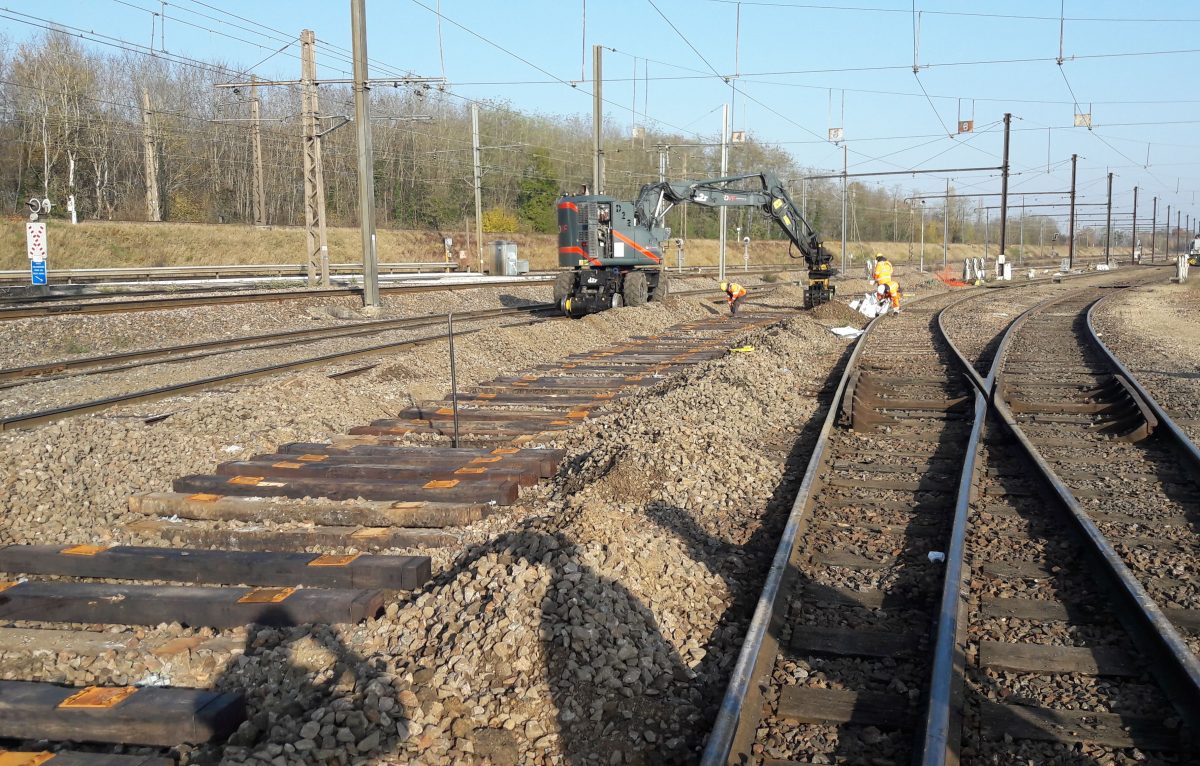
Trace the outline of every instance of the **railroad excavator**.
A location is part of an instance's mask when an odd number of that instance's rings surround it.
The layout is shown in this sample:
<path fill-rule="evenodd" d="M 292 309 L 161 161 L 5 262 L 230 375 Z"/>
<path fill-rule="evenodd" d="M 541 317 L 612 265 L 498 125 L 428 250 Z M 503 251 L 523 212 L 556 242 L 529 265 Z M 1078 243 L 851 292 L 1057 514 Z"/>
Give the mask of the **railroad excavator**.
<path fill-rule="evenodd" d="M 667 212 L 679 202 L 711 207 L 758 207 L 780 226 L 798 253 L 791 256 L 806 261 L 809 282 L 805 296 L 806 309 L 829 301 L 835 291 L 829 280 L 836 273 L 832 266 L 833 257 L 801 214 L 776 176 L 765 172 L 694 181 L 661 182 L 644 185 L 634 203 L 603 195 L 565 195 L 557 201 L 559 232 L 559 271 L 554 287 L 554 300 L 567 316 L 581 316 L 624 305 L 634 306 L 664 299 L 668 293 L 667 275 L 663 269 L 663 245 L 672 232 L 663 225 Z"/>

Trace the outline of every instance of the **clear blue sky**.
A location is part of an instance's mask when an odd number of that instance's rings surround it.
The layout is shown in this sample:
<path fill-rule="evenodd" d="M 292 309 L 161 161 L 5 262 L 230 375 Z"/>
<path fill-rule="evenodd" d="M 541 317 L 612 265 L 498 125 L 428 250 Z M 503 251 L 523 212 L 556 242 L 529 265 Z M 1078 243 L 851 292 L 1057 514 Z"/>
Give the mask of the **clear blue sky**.
<path fill-rule="evenodd" d="M 698 140 L 718 140 L 721 104 L 733 102 L 735 128 L 788 148 L 803 165 L 840 170 L 841 149 L 824 140 L 828 127 L 844 126 L 852 172 L 998 165 L 1002 146 L 1000 122 L 1005 111 L 1013 113 L 1012 191 L 1048 191 L 1069 187 L 1071 153 L 1078 153 L 1081 201 L 1104 201 L 1106 172 L 1114 171 L 1114 204 L 1129 208 L 1134 185 L 1140 186 L 1139 218 L 1148 219 L 1151 197 L 1158 196 L 1162 220 L 1167 202 L 1194 215 L 1200 211 L 1200 98 L 1191 92 L 1200 49 L 1200 3 L 1163 0 L 1065 0 L 1064 64 L 1059 67 L 1059 0 L 916 0 L 920 14 L 919 77 L 915 75 L 912 0 L 594 0 L 586 3 L 586 41 L 582 29 L 584 0 L 441 0 L 440 36 L 436 0 L 368 0 L 369 51 L 375 77 L 404 71 L 433 77 L 445 73 L 454 93 L 472 99 L 509 101 L 517 109 L 564 115 L 590 115 L 590 82 L 567 84 L 591 76 L 591 44 L 605 45 L 605 115 L 615 125 L 646 123 L 687 130 Z M 348 77 L 350 39 L 349 0 L 264 0 L 254 4 L 227 0 L 5 0 L 0 0 L 0 30 L 15 42 L 40 33 L 46 20 L 147 49 L 154 28 L 156 48 L 198 59 L 221 59 L 268 78 L 293 79 L 299 75 L 298 46 L 271 56 L 303 27 L 316 30 L 320 76 Z M 964 191 L 999 191 L 995 173 L 954 173 L 954 185 Z M 889 186 L 941 191 L 945 175 L 880 179 Z M 1082 111 L 1093 113 L 1094 130 L 1072 127 L 1076 98 Z M 949 138 L 959 117 L 975 119 L 976 133 Z M 737 75 L 736 92 L 713 73 Z M 166 9 L 165 35 L 157 14 Z"/>

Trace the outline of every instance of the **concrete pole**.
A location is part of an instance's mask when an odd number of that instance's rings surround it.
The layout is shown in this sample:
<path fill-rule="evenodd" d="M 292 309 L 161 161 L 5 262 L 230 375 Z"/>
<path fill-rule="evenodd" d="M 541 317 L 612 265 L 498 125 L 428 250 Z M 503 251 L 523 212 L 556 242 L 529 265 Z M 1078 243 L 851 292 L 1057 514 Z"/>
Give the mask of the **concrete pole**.
<path fill-rule="evenodd" d="M 946 180 L 946 189 L 943 210 L 943 272 L 948 268 L 949 221 L 950 211 L 949 204 L 950 182 L 948 177 Z"/>
<path fill-rule="evenodd" d="M 1002 257 L 1006 252 L 1007 220 L 1008 187 L 1009 169 L 1009 155 L 1010 135 L 1011 113 L 1004 113 L 1004 129 L 1000 215 L 999 253 Z"/>
<path fill-rule="evenodd" d="M 1072 169 L 1070 195 L 1070 215 L 1069 219 L 1068 244 L 1069 269 L 1073 269 L 1074 250 L 1075 244 L 1074 238 L 1075 224 L 1076 188 L 1076 180 L 1077 154 L 1073 154 L 1071 159 L 1072 165 Z"/>
<path fill-rule="evenodd" d="M 924 272 L 925 239 L 926 219 L 926 205 L 925 200 L 921 200 L 922 219 L 921 220 L 921 235 L 920 256 L 919 271 Z"/>
<path fill-rule="evenodd" d="M 842 273 L 845 273 L 847 268 L 847 212 L 848 190 L 848 156 L 847 145 L 843 143 L 843 163 L 842 186 L 841 227 L 841 260 L 840 269 Z"/>
<path fill-rule="evenodd" d="M 484 251 L 482 237 L 482 212 L 481 195 L 482 173 L 479 124 L 478 119 L 478 104 L 472 101 L 471 108 L 472 133 L 473 174 L 474 188 L 475 226 L 479 273 L 483 273 Z"/>
<path fill-rule="evenodd" d="M 602 95 L 602 45 L 593 45 L 593 177 L 592 194 L 604 194 L 604 153 L 602 143 L 603 102 Z"/>
<path fill-rule="evenodd" d="M 727 207 L 723 206 L 719 208 L 719 264 L 718 277 L 720 281 L 724 281 L 725 277 L 726 263 L 727 233 Z M 720 176 L 725 177 L 728 173 L 728 148 L 729 120 L 729 104 L 723 104 L 722 111 L 721 157 Z"/>
<path fill-rule="evenodd" d="M 365 0 L 351 0 L 352 41 L 355 113 L 358 148 L 358 169 L 359 207 L 363 262 L 364 296 L 364 306 L 377 308 L 381 305 L 379 291 L 375 220 L 374 173 L 372 132 L 370 123 L 369 82 L 365 11 Z"/>
<path fill-rule="evenodd" d="M 158 165 L 155 138 L 152 121 L 149 92 L 148 88 L 142 87 L 143 111 L 143 139 L 146 198 L 147 220 L 153 222 L 158 222 L 162 220 L 162 214 L 158 183 Z"/>
<path fill-rule="evenodd" d="M 1132 226 L 1131 249 L 1131 263 L 1136 262 L 1135 257 L 1137 250 L 1137 211 L 1138 193 L 1139 189 L 1136 185 L 1134 188 Z"/>
<path fill-rule="evenodd" d="M 1151 249 L 1151 261 L 1154 262 L 1156 255 L 1156 241 L 1157 219 L 1157 198 L 1156 195 L 1153 199 L 1152 208 L 1152 226 Z"/>
<path fill-rule="evenodd" d="M 1109 172 L 1107 175 L 1107 200 L 1105 253 L 1106 265 L 1110 265 L 1111 241 L 1112 187 L 1113 173 Z"/>
<path fill-rule="evenodd" d="M 261 133 L 261 106 L 257 88 L 256 78 L 252 75 L 250 88 L 252 153 L 254 165 L 253 188 L 253 217 L 255 226 L 265 226 L 265 195 L 262 158 Z"/>
<path fill-rule="evenodd" d="M 321 286 L 328 287 L 330 283 L 328 246 L 325 213 L 325 197 L 321 153 L 322 140 L 319 134 L 317 119 L 319 113 L 316 81 L 315 48 L 315 36 L 313 30 L 301 30 L 302 132 L 303 147 L 307 267 L 308 286 L 315 286 L 319 279 Z"/>
<path fill-rule="evenodd" d="M 1021 208 L 1020 231 L 1020 248 L 1018 264 L 1019 266 L 1023 266 L 1023 260 L 1025 245 L 1025 202 L 1024 197 L 1022 197 Z"/>
<path fill-rule="evenodd" d="M 1169 263 L 1172 251 L 1171 244 L 1171 234 L 1170 221 L 1171 205 L 1168 203 L 1165 222 L 1165 244 L 1164 246 L 1166 258 Z"/>

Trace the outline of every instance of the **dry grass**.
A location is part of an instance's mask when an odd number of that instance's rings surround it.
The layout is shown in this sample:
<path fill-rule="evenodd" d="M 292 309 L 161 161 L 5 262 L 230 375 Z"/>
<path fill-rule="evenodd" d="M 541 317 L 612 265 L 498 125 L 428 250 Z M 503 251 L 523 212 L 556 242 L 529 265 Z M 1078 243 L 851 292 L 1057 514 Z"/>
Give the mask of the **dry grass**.
<path fill-rule="evenodd" d="M 60 220 L 51 220 L 49 227 L 51 269 L 242 264 L 302 264 L 305 257 L 305 231 L 297 227 L 270 227 L 259 229 L 249 226 L 169 223 L 81 222 L 77 227 Z M 441 261 L 444 257 L 441 232 L 379 229 L 377 236 L 379 259 L 383 262 Z M 502 237 L 518 242 L 520 257 L 529 260 L 532 269 L 549 269 L 557 266 L 556 239 L 551 235 L 485 235 L 485 242 Z M 23 219 L 0 220 L 0 269 L 25 269 L 27 265 Z M 879 251 L 900 264 L 916 264 L 919 259 L 919 244 L 910 251 L 907 243 L 852 243 L 847 249 L 856 268 Z M 361 261 L 358 228 L 330 228 L 328 234 L 331 262 L 350 263 Z M 789 262 L 787 243 L 761 241 L 750 244 L 751 264 Z M 716 265 L 719 256 L 717 240 L 689 240 L 685 256 L 687 265 Z M 966 257 L 984 255 L 981 246 L 951 245 L 949 259 L 953 269 Z M 941 245 L 926 244 L 926 263 L 932 268 L 942 263 Z M 728 261 L 732 268 L 744 262 L 741 243 L 729 242 Z M 1086 262 L 1104 258 L 1102 248 L 1088 248 L 1076 260 Z M 1037 254 L 1037 248 L 1027 248 L 1026 256 L 1044 263 L 1057 262 L 1059 256 Z M 463 231 L 445 232 L 455 239 L 455 249 L 468 249 Z M 840 254 L 840 242 L 827 240 L 826 246 L 836 254 Z M 667 264 L 675 266 L 675 248 L 667 250 Z M 993 244 L 988 251 L 993 257 L 997 248 Z M 1126 261 L 1129 253 L 1121 252 L 1121 258 Z"/>

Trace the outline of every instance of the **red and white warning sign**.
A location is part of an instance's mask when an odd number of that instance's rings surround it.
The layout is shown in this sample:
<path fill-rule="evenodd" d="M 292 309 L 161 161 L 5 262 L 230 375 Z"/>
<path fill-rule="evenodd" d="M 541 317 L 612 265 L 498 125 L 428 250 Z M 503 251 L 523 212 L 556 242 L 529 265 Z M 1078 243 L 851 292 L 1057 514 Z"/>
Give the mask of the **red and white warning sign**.
<path fill-rule="evenodd" d="M 27 250 L 28 258 L 33 261 L 46 261 L 48 253 L 46 226 L 46 222 L 26 222 L 27 238 Z"/>

